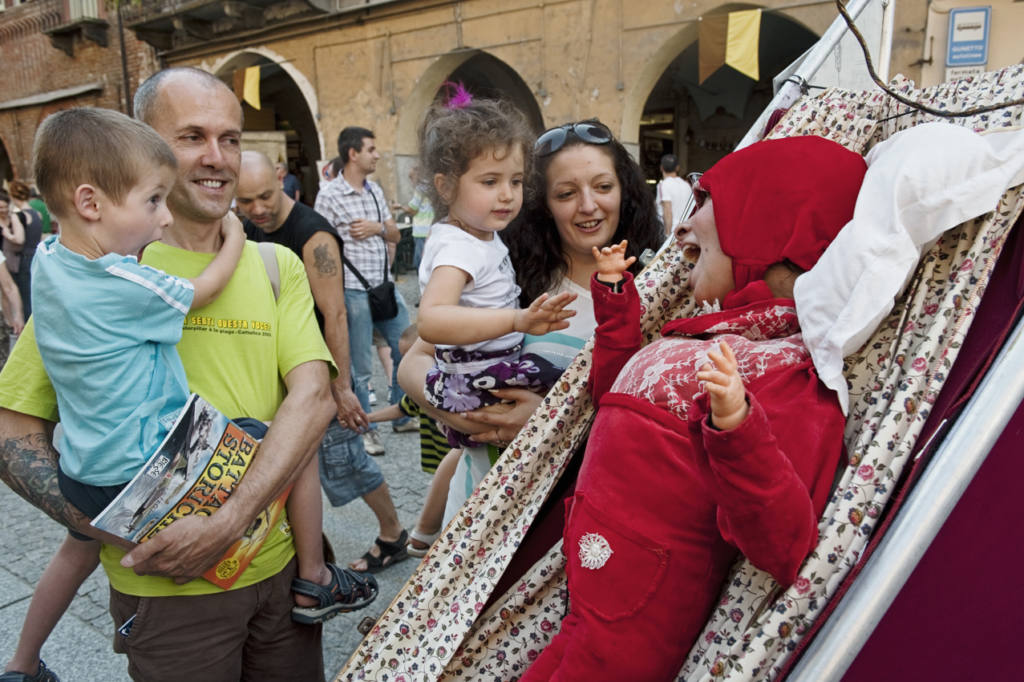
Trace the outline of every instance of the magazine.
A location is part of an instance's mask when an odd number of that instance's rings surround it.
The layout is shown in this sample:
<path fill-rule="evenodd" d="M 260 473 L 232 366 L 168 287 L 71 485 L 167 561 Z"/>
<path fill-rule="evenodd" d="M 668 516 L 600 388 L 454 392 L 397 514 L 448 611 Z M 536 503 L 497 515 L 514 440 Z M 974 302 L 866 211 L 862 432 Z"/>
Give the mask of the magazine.
<path fill-rule="evenodd" d="M 223 504 L 242 478 L 260 444 L 256 440 L 200 396 L 192 394 L 165 439 L 143 467 L 118 495 L 91 523 L 94 527 L 136 543 L 144 542 L 177 519 L 194 514 L 211 515 Z M 288 494 L 287 490 L 256 518 L 245 533 L 203 577 L 224 589 L 229 588 L 245 570 L 280 517 Z"/>

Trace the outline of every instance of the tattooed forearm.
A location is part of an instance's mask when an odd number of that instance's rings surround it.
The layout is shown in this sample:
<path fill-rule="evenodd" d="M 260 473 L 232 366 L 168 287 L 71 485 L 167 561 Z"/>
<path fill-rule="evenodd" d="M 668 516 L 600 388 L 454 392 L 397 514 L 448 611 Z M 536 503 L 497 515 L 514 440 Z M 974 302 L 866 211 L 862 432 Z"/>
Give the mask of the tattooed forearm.
<path fill-rule="evenodd" d="M 70 527 L 78 527 L 87 522 L 86 518 L 63 498 L 58 487 L 57 476 L 57 454 L 50 444 L 48 435 L 40 431 L 15 434 L 4 428 L 0 439 L 0 478 L 16 493 L 61 524 Z"/>
<path fill-rule="evenodd" d="M 326 245 L 319 245 L 314 248 L 315 267 L 319 276 L 333 276 L 337 274 L 338 270 L 338 263 L 329 253 Z"/>

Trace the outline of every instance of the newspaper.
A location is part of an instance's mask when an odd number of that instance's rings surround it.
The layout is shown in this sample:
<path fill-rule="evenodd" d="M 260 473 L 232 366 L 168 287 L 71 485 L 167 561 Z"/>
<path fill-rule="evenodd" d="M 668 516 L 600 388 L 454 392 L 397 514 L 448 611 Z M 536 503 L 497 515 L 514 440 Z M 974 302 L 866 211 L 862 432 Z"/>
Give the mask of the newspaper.
<path fill-rule="evenodd" d="M 94 527 L 136 543 L 144 542 L 176 520 L 189 515 L 211 515 L 225 502 L 243 476 L 258 448 L 258 442 L 201 397 L 192 394 L 165 439 L 143 467 L 118 495 L 91 523 Z M 245 533 L 203 577 L 227 590 L 244 571 L 280 517 L 287 497 L 287 490 L 256 518 Z"/>

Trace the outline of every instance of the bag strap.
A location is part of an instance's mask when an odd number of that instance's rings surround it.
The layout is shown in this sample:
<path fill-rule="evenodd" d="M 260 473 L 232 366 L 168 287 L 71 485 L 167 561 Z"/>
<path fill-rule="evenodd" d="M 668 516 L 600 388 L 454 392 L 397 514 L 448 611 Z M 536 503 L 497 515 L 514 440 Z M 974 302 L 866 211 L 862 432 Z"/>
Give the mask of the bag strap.
<path fill-rule="evenodd" d="M 356 268 L 351 263 L 345 256 L 343 252 L 341 254 L 341 258 L 345 266 L 350 269 L 352 273 L 361 283 L 368 292 L 371 288 L 368 282 Z M 385 273 L 386 271 L 386 263 L 385 265 Z M 385 275 L 385 281 L 387 279 Z"/>
<path fill-rule="evenodd" d="M 379 223 L 383 224 L 382 214 L 379 203 L 374 193 L 371 185 L 367 184 L 366 189 L 374 203 Z M 387 241 L 382 238 L 384 249 L 383 274 L 383 281 L 388 282 L 388 260 Z M 364 286 L 368 289 L 371 287 L 364 281 L 363 282 Z"/>
<path fill-rule="evenodd" d="M 260 242 L 256 244 L 261 257 L 271 285 L 275 301 L 278 300 L 280 293 L 280 273 L 274 245 L 272 242 Z"/>
<path fill-rule="evenodd" d="M 345 256 L 342 249 L 341 258 L 344 264 L 360 282 L 366 291 L 370 291 L 371 287 L 368 282 L 356 268 L 351 263 Z M 382 215 L 379 203 L 370 185 L 364 180 L 365 190 L 369 195 L 375 206 L 378 218 L 378 222 L 382 222 Z M 387 246 L 386 241 L 382 239 L 384 243 L 384 250 L 383 273 L 384 282 L 388 282 L 388 265 Z"/>

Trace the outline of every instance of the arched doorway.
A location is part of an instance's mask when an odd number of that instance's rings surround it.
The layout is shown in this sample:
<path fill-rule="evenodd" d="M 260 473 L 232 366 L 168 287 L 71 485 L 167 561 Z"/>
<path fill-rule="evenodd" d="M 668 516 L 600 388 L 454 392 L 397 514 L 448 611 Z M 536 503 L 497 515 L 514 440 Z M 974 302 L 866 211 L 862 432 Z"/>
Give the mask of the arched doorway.
<path fill-rule="evenodd" d="M 818 39 L 814 33 L 780 13 L 762 12 L 758 56 L 760 80 L 756 82 L 728 66 L 721 67 L 702 83 L 698 82 L 698 43 L 694 39 L 677 55 L 663 72 L 646 99 L 640 119 L 638 136 L 639 158 L 649 182 L 660 180 L 659 161 L 663 154 L 674 153 L 679 159 L 681 172 L 705 170 L 732 150 L 773 97 L 772 78 L 806 51 Z"/>
<path fill-rule="evenodd" d="M 399 196 L 409 196 L 413 190 L 408 178 L 409 171 L 417 160 L 419 130 L 425 111 L 444 91 L 445 82 L 460 82 L 476 97 L 502 98 L 520 109 L 536 133 L 544 128 L 543 116 L 533 93 L 519 74 L 506 63 L 485 52 L 478 50 L 465 50 L 442 55 L 426 69 L 401 108 L 396 141 L 396 164 Z"/>
<path fill-rule="evenodd" d="M 12 163 L 7 151 L 7 147 L 3 139 L 0 137 L 0 186 L 9 181 L 14 178 Z"/>
<path fill-rule="evenodd" d="M 322 135 L 312 113 L 316 106 L 312 86 L 282 58 L 253 51 L 246 51 L 229 56 L 213 68 L 213 72 L 232 88 L 236 72 L 256 65 L 260 70 L 260 108 L 256 109 L 247 102 L 242 103 L 244 116 L 243 147 L 264 152 L 275 162 L 284 160 L 302 184 L 302 201 L 312 204 L 319 184 L 317 161 L 326 157 Z"/>
<path fill-rule="evenodd" d="M 513 104 L 526 116 L 535 133 L 542 132 L 544 125 L 543 118 L 538 104 L 532 92 L 520 76 L 504 62 L 486 53 L 480 52 L 465 61 L 448 75 L 447 81 L 461 83 L 476 97 L 489 98 L 501 98 Z M 438 94 L 442 91 L 439 87 Z"/>

